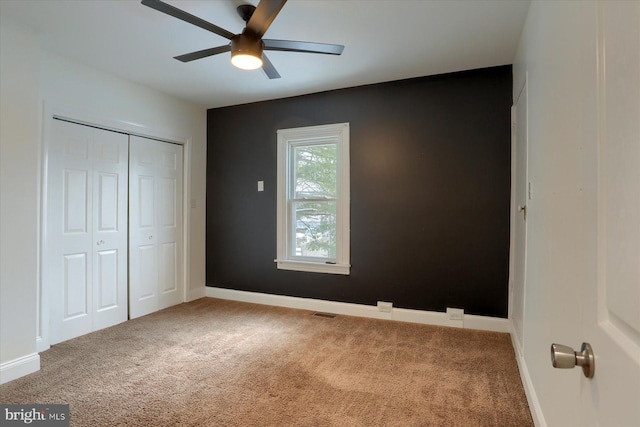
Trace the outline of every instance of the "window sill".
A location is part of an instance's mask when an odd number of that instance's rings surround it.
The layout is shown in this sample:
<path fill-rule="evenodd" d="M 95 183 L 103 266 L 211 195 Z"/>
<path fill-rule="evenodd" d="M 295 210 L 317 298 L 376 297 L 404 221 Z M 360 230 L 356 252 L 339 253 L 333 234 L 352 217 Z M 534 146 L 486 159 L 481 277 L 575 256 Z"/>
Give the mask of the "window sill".
<path fill-rule="evenodd" d="M 350 275 L 350 264 L 329 264 L 316 262 L 284 260 L 275 260 L 278 269 L 309 272 L 333 274 Z"/>

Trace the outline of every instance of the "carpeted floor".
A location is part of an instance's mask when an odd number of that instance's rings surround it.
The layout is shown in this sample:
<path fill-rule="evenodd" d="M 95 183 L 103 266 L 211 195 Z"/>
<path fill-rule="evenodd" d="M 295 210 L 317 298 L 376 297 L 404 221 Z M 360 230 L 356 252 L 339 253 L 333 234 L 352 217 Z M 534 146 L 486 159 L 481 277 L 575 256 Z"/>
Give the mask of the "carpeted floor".
<path fill-rule="evenodd" d="M 203 298 L 62 343 L 41 354 L 42 369 L 38 372 L 0 386 L 0 403 L 70 403 L 71 426 L 519 426 L 533 426 L 508 334 L 439 327 L 342 316 L 331 318 L 312 316 L 313 312 Z"/>

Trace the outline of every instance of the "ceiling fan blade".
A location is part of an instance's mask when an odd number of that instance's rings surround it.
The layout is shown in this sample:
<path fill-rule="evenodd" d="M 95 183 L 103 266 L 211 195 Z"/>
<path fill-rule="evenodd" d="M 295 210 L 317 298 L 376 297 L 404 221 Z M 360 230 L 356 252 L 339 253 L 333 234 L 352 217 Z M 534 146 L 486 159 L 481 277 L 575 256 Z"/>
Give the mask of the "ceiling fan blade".
<path fill-rule="evenodd" d="M 209 22 L 188 13 L 184 11 L 159 0 L 142 0 L 142 4 L 149 7 L 199 27 L 214 33 L 228 39 L 234 38 L 234 34 Z"/>
<path fill-rule="evenodd" d="M 329 44 L 309 42 L 284 40 L 263 39 L 264 45 L 264 50 L 280 51 L 313 53 L 324 54 L 341 55 L 344 49 L 344 45 Z"/>
<path fill-rule="evenodd" d="M 277 79 L 281 77 L 280 75 L 266 55 L 263 53 L 262 57 L 263 63 L 262 69 L 267 77 L 270 79 Z"/>
<path fill-rule="evenodd" d="M 220 46 L 212 48 L 202 50 L 174 57 L 174 58 L 183 62 L 188 62 L 199 59 L 230 51 L 231 49 L 230 45 L 223 45 L 225 46 Z"/>
<path fill-rule="evenodd" d="M 261 0 L 257 6 L 246 27 L 249 31 L 259 38 L 261 38 L 266 32 L 271 24 L 286 2 L 286 0 Z"/>

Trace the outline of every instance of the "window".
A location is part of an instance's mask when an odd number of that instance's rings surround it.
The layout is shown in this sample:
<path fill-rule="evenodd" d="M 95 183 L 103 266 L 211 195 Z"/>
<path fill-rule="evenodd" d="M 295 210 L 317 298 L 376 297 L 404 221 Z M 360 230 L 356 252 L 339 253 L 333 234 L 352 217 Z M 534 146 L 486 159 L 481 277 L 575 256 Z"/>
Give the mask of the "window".
<path fill-rule="evenodd" d="M 282 269 L 348 275 L 350 271 L 349 254 L 349 123 L 278 130 L 278 147 L 277 268 Z"/>

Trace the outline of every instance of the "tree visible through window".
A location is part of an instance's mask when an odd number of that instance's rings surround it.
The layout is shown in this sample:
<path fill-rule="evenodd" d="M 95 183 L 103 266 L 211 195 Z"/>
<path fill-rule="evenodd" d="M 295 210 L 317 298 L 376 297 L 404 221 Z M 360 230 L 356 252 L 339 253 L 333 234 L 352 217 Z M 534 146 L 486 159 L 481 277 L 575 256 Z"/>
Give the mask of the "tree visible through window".
<path fill-rule="evenodd" d="M 291 197 L 296 226 L 295 241 L 295 255 L 306 257 L 318 257 L 335 259 L 336 253 L 336 213 L 337 191 L 337 144 L 320 144 L 307 146 L 294 147 L 293 164 L 295 186 Z"/>
<path fill-rule="evenodd" d="M 293 269 L 344 274 L 349 274 L 349 182 L 348 163 L 349 155 L 348 124 L 332 125 L 282 130 L 278 131 L 278 268 Z M 312 265 L 305 267 L 305 263 Z"/>

